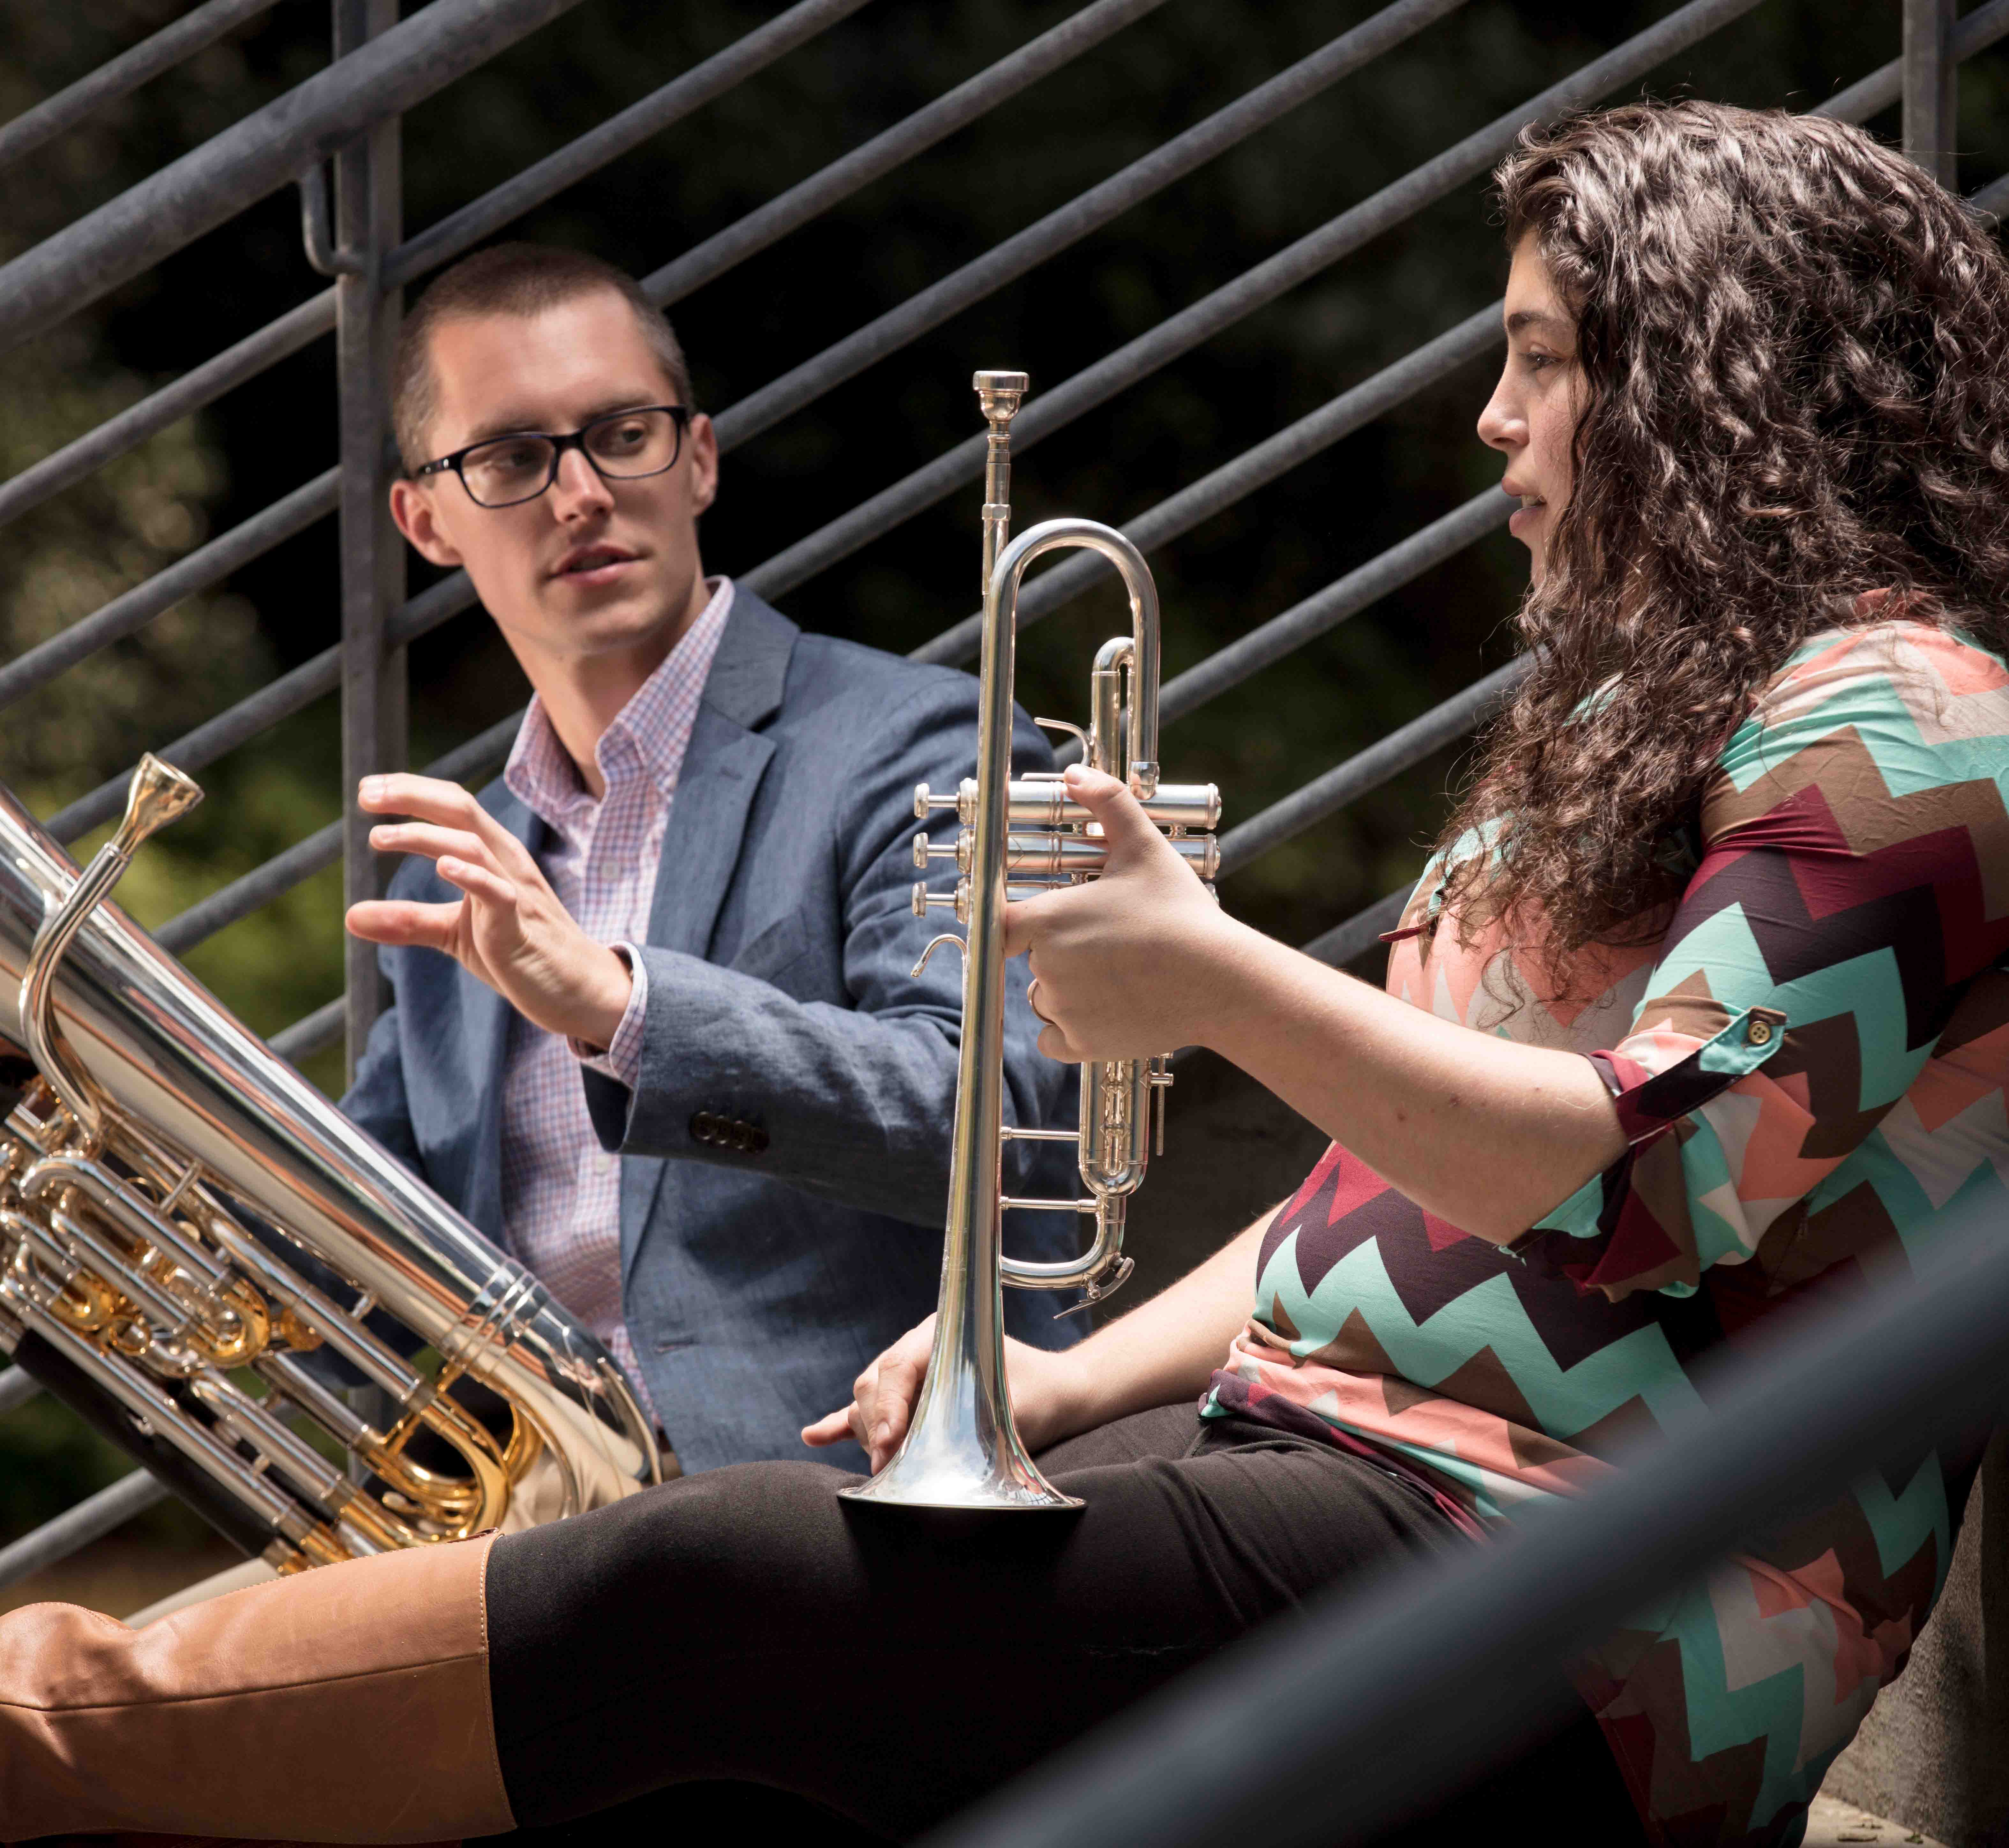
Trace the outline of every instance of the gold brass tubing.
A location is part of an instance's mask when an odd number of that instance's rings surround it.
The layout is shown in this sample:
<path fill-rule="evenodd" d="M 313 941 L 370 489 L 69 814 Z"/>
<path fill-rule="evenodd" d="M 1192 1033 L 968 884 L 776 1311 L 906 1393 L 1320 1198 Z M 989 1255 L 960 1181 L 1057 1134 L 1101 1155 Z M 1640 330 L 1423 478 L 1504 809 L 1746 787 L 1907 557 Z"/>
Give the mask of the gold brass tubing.
<path fill-rule="evenodd" d="M 174 1222 L 161 1214 L 99 1162 L 66 1151 L 41 1157 L 30 1167 L 17 1185 L 24 1202 L 36 1203 L 52 1190 L 75 1186 L 127 1235 L 165 1250 L 184 1268 L 212 1286 L 223 1281 L 227 1267 Z"/>

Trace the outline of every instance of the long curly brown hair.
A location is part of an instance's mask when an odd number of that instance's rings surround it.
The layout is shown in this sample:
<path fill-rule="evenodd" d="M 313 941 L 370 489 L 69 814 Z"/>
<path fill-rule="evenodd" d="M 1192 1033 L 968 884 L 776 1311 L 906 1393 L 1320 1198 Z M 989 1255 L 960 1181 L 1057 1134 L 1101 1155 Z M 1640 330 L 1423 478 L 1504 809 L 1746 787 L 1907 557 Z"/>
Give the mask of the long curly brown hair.
<path fill-rule="evenodd" d="M 1479 771 L 1440 846 L 1490 823 L 1502 852 L 1492 867 L 1472 857 L 1453 868 L 1444 897 L 1468 941 L 1488 917 L 1554 967 L 1587 943 L 1646 940 L 1662 928 L 1681 878 L 1677 855 L 1712 765 L 1757 691 L 1811 633 L 1873 619 L 1863 593 L 1887 589 L 1906 608 L 2009 652 L 2009 267 L 1984 223 L 1908 160 L 1855 127 L 1824 119 L 1686 101 L 1619 107 L 1527 131 L 1495 176 L 1510 249 L 1529 236 L 1575 316 L 1586 402 L 1575 434 L 1573 490 L 1550 537 L 1546 575 L 1519 612 L 1532 669 L 1487 737 Z"/>

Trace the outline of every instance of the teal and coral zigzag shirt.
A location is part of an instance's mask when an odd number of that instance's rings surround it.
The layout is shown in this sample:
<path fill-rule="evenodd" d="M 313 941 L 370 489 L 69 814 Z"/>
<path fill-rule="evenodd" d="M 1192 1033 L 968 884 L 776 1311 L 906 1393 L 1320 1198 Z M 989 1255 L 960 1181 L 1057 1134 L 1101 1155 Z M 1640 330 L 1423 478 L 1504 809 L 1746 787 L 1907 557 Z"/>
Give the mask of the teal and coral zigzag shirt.
<path fill-rule="evenodd" d="M 1711 1357 L 1759 1345 L 1801 1307 L 1842 1293 L 1899 1289 L 1933 1265 L 1936 1229 L 1980 1201 L 2009 1220 L 2009 671 L 1997 655 L 1921 621 L 1888 621 L 1815 637 L 1770 681 L 1723 753 L 1700 806 L 1698 862 L 1659 941 L 1589 952 L 1559 981 L 1490 931 L 1465 947 L 1450 918 L 1424 943 L 1416 928 L 1440 903 L 1442 866 L 1429 868 L 1406 910 L 1387 979 L 1392 993 L 1476 1030 L 1586 1054 L 1600 1069 L 1631 1144 L 1624 1157 L 1504 1250 L 1423 1212 L 1336 1145 L 1267 1228 L 1253 1315 L 1203 1406 L 1362 1445 L 1416 1472 L 1478 1528 L 1594 1483 L 1617 1450 L 1709 1417 Z M 1943 1584 L 1974 1457 L 1922 1453 L 1908 1468 L 1866 1474 L 1841 1501 L 1635 1615 L 1577 1673 L 1655 1841 L 1795 1844 L 1822 1775 L 1904 1658 Z"/>

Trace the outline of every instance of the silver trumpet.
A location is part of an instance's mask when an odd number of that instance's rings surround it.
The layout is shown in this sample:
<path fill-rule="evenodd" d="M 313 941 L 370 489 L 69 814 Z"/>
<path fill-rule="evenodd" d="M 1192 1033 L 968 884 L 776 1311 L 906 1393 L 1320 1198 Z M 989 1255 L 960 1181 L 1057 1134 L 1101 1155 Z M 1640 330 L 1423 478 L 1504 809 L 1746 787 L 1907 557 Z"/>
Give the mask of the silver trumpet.
<path fill-rule="evenodd" d="M 944 943 L 962 950 L 962 1027 L 943 1267 L 934 1345 L 911 1424 L 901 1448 L 877 1476 L 840 1493 L 856 1501 L 909 1506 L 1011 1510 L 1077 1508 L 1036 1470 L 1016 1432 L 1004 1378 L 1001 1288 L 1082 1287 L 1090 1304 L 1119 1287 L 1133 1267 L 1122 1250 L 1128 1201 L 1145 1178 L 1153 1099 L 1157 1101 L 1160 1150 L 1170 1055 L 1082 1065 L 1078 1130 L 1019 1129 L 1003 1124 L 1004 906 L 1008 899 L 1097 878 L 1107 857 L 1099 829 L 1054 774 L 1013 779 L 1011 767 L 1017 601 L 1024 573 L 1036 558 L 1068 548 L 1094 550 L 1115 567 L 1128 591 L 1132 630 L 1104 644 L 1093 663 L 1090 729 L 1042 718 L 1036 724 L 1079 737 L 1087 764 L 1121 778 L 1203 881 L 1215 871 L 1219 794 L 1214 786 L 1162 784 L 1157 761 L 1160 625 L 1156 587 L 1141 553 L 1115 529 L 1081 518 L 1048 520 L 1009 543 L 1009 427 L 1028 387 L 1024 373 L 978 372 L 974 382 L 989 430 L 983 528 L 983 622 L 977 775 L 951 794 L 916 790 L 916 818 L 953 808 L 962 825 L 952 847 L 916 835 L 916 866 L 952 857 L 958 874 L 952 895 L 914 887 L 915 912 L 950 907 L 968 934 L 931 941 L 920 962 Z M 1057 1201 L 1004 1197 L 1001 1186 L 1002 1146 L 1007 1138 L 1074 1143 L 1086 1197 Z M 1093 1242 L 1079 1259 L 1036 1263 L 1006 1258 L 1001 1247 L 1004 1211 L 1026 1209 L 1074 1212 L 1094 1219 Z"/>
<path fill-rule="evenodd" d="M 657 1481 L 661 1467 L 648 1422 L 615 1360 L 526 1272 L 493 1247 L 250 1033 L 106 899 L 144 839 L 200 800 L 195 783 L 150 756 L 135 775 L 123 825 L 81 874 L 10 793 L 0 787 L 0 1350 L 157 1475 L 243 1549 L 284 1571 L 579 1513 Z M 377 1389 L 367 1417 L 306 1357 L 319 1349 Z M 499 1435 L 467 1406 L 466 1382 L 499 1394 L 508 1413 Z M 439 1441 L 421 1455 L 408 1452 L 421 1431 Z"/>

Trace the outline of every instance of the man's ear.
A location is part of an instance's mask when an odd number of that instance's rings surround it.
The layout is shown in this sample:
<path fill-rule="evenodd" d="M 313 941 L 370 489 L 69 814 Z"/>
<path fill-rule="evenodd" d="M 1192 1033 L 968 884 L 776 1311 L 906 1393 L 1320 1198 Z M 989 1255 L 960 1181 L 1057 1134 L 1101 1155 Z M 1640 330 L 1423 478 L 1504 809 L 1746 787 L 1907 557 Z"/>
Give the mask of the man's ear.
<path fill-rule="evenodd" d="M 714 502 L 718 488 L 719 454 L 715 431 L 710 417 L 699 412 L 691 417 L 686 438 L 691 454 L 691 499 L 693 514 L 703 514 Z"/>
<path fill-rule="evenodd" d="M 465 562 L 459 551 L 448 541 L 441 530 L 430 495 L 425 489 L 408 478 L 393 481 L 389 491 L 390 511 L 402 536 L 430 562 L 441 566 L 459 566 Z"/>

